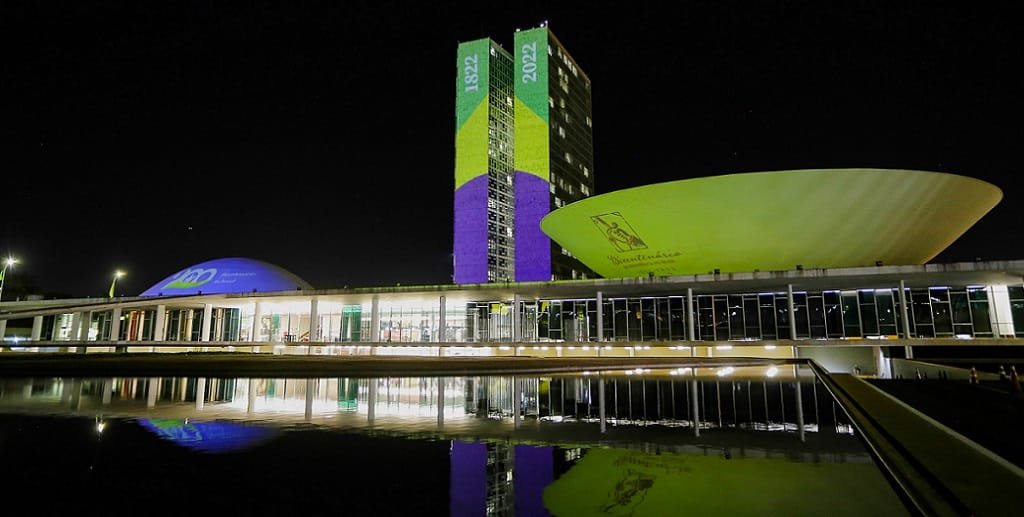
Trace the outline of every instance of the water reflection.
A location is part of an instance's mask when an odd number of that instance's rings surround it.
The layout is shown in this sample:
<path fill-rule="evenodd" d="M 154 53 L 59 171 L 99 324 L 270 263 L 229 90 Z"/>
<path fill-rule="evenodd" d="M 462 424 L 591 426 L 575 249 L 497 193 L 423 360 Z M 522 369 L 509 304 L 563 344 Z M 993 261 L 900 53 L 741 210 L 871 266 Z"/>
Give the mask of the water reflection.
<path fill-rule="evenodd" d="M 812 374 L 792 370 L 771 376 L 719 370 L 594 372 L 583 375 L 281 379 L 265 378 L 0 378 L 0 417 L 87 417 L 96 439 L 107 447 L 134 447 L 143 437 L 124 438 L 127 429 L 136 427 L 179 450 L 228 463 L 246 459 L 237 476 L 259 477 L 250 467 L 285 447 L 288 468 L 312 469 L 297 459 L 314 446 L 305 436 L 331 431 L 330 451 L 346 451 L 338 466 L 362 453 L 372 458 L 402 450 L 401 472 L 425 454 L 436 478 L 439 468 L 447 482 L 440 505 L 453 515 L 677 514 L 680 504 L 705 513 L 759 513 L 818 514 L 823 509 L 806 503 L 818 499 L 827 506 L 839 501 L 848 508 L 830 513 L 905 513 L 852 430 L 844 414 Z M 343 468 L 368 469 L 376 460 L 365 460 Z M 306 462 L 316 465 L 328 459 L 314 454 Z M 445 444 L 444 460 L 437 457 L 436 445 Z M 413 482 L 395 478 L 396 490 Z M 181 459 L 168 449 L 153 453 Z M 437 493 L 414 497 L 437 498 Z"/>
<path fill-rule="evenodd" d="M 461 433 L 554 429 L 553 423 L 600 423 L 602 431 L 623 427 L 657 426 L 707 432 L 730 429 L 841 434 L 852 434 L 852 427 L 819 382 L 811 375 L 785 378 L 724 378 L 718 370 L 706 372 L 653 371 L 647 370 L 568 376 L 410 377 L 375 378 L 202 378 L 178 377 L 81 379 L 77 378 L 29 378 L 0 380 L 0 407 L 41 410 L 104 411 L 109 414 L 155 418 L 215 418 L 290 423 L 298 420 L 337 427 L 376 428 L 410 431 L 446 431 Z"/>

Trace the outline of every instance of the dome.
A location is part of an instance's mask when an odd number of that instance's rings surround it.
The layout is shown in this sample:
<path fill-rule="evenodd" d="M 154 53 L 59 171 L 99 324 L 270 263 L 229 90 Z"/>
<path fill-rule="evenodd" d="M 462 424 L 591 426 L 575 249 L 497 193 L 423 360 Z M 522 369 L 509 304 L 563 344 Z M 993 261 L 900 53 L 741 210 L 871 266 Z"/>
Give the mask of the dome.
<path fill-rule="evenodd" d="M 668 275 L 788 270 L 798 267 L 821 268 L 924 264 L 945 249 L 998 203 L 1002 197 L 1000 189 L 984 181 L 955 174 L 922 171 L 875 169 L 817 169 L 733 174 L 653 184 L 590 197 L 551 212 L 541 222 L 541 230 L 585 264 L 605 278 Z"/>
<path fill-rule="evenodd" d="M 173 419 L 146 419 L 138 419 L 138 423 L 161 438 L 200 452 L 215 453 L 234 452 L 250 448 L 270 440 L 280 434 L 276 429 L 264 426 L 248 425 L 223 421 L 201 422 Z"/>
<path fill-rule="evenodd" d="M 311 285 L 292 273 L 282 268 L 262 261 L 246 258 L 222 258 L 201 263 L 183 269 L 162 280 L 143 292 L 140 296 L 158 296 L 179 295 L 285 291 L 301 289 L 313 289 Z"/>

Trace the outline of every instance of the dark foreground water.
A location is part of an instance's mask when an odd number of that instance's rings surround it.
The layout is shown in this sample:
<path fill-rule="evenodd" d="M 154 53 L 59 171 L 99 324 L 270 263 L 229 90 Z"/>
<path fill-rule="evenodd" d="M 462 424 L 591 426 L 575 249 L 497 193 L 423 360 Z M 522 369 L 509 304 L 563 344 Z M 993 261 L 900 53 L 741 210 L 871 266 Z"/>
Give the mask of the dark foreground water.
<path fill-rule="evenodd" d="M 634 371 L 577 376 L 278 379 L 184 378 L 0 378 L 0 459 L 5 473 L 1 491 L 8 508 L 29 507 L 35 514 L 74 513 L 98 514 L 433 515 L 904 515 L 906 510 L 828 393 L 808 374 L 797 377 L 788 370 Z"/>

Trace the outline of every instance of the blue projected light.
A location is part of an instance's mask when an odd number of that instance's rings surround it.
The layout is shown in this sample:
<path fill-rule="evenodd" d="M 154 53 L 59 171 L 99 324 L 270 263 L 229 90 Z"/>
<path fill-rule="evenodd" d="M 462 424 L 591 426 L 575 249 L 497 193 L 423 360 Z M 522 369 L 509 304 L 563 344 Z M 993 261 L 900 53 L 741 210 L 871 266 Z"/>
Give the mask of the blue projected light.
<path fill-rule="evenodd" d="M 285 291 L 301 289 L 312 289 L 311 285 L 292 273 L 272 264 L 248 258 L 224 258 L 205 262 L 183 269 L 164 279 L 143 292 L 140 296 L 165 296 L 199 294 L 212 294 Z"/>
<path fill-rule="evenodd" d="M 198 451 L 210 453 L 221 453 L 235 451 L 253 447 L 269 440 L 279 434 L 276 429 L 266 427 L 252 426 L 220 421 L 206 422 L 191 422 L 187 420 L 171 419 L 141 419 L 137 421 L 144 427 L 161 438 Z"/>

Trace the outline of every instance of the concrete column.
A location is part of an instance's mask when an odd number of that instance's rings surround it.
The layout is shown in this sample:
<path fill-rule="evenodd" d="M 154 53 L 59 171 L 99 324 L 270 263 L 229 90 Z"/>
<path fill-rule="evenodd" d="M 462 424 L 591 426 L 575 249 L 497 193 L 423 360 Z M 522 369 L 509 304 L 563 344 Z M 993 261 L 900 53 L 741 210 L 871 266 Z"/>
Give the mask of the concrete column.
<path fill-rule="evenodd" d="M 70 408 L 76 410 L 81 409 L 81 397 L 84 384 L 81 380 L 75 379 L 72 383 L 71 387 L 70 396 Z"/>
<path fill-rule="evenodd" d="M 602 376 L 598 376 L 599 386 L 598 392 L 599 398 L 599 411 L 600 433 L 606 433 L 606 416 L 605 393 L 605 382 Z"/>
<path fill-rule="evenodd" d="M 179 320 L 180 322 L 179 340 L 184 341 L 192 341 L 192 332 L 195 320 L 194 319 L 194 311 L 191 309 L 187 309 L 178 312 L 182 315 Z M 186 350 L 191 351 L 191 346 Z"/>
<path fill-rule="evenodd" d="M 603 309 L 603 294 L 601 291 L 597 291 L 596 296 L 596 317 L 597 321 L 596 325 L 597 333 L 597 339 L 594 341 L 602 342 L 604 338 Z"/>
<path fill-rule="evenodd" d="M 380 342 L 380 316 L 379 297 L 375 294 L 371 301 L 371 312 L 370 337 L 369 341 L 373 343 Z"/>
<path fill-rule="evenodd" d="M 442 343 L 447 342 L 446 323 L 446 298 L 443 294 L 439 299 L 439 309 L 438 326 L 437 333 L 438 331 L 437 342 Z"/>
<path fill-rule="evenodd" d="M 878 378 L 885 378 L 885 359 L 881 347 L 877 346 L 872 347 L 873 360 L 875 369 L 875 373 Z"/>
<path fill-rule="evenodd" d="M 76 341 L 80 339 L 80 330 L 82 325 L 83 313 L 79 312 L 75 312 L 72 316 L 71 328 L 68 337 L 68 341 Z"/>
<path fill-rule="evenodd" d="M 438 377 L 438 401 L 437 424 L 440 429 L 444 424 L 445 392 L 444 377 Z"/>
<path fill-rule="evenodd" d="M 254 312 L 252 325 L 252 329 L 250 335 L 250 341 L 253 342 L 259 341 L 257 340 L 260 329 L 262 316 L 262 303 L 258 302 L 254 302 Z"/>
<path fill-rule="evenodd" d="M 141 310 L 136 313 L 137 315 L 137 319 L 135 327 L 135 331 L 134 335 L 129 334 L 129 340 L 142 340 L 142 330 L 145 326 L 146 318 L 146 314 L 147 314 L 145 310 Z"/>
<path fill-rule="evenodd" d="M 694 300 L 692 288 L 687 288 L 686 308 L 687 314 L 687 327 L 688 341 L 690 341 L 691 358 L 695 356 L 696 333 L 693 303 Z"/>
<path fill-rule="evenodd" d="M 120 307 L 116 307 L 111 310 L 110 332 L 109 341 L 118 341 L 120 336 L 120 322 L 122 311 Z"/>
<path fill-rule="evenodd" d="M 790 335 L 790 339 L 794 341 L 797 340 L 797 331 L 795 315 L 795 307 L 793 289 L 792 284 L 787 284 L 787 305 Z"/>
<path fill-rule="evenodd" d="M 148 379 L 147 392 L 147 408 L 154 408 L 156 403 L 157 398 L 158 384 L 158 378 L 152 377 Z M 201 380 L 205 383 L 205 379 Z"/>
<path fill-rule="evenodd" d="M 33 318 L 33 322 L 30 339 L 33 341 L 39 341 L 41 337 L 42 328 L 43 322 L 43 316 L 37 316 Z M 6 324 L 6 320 L 4 320 L 4 325 Z M 0 335 L 2 335 L 1 331 Z"/>
<path fill-rule="evenodd" d="M 154 313 L 153 334 L 153 341 L 164 341 L 166 336 L 166 305 L 161 304 L 156 306 Z"/>
<path fill-rule="evenodd" d="M 256 394 L 256 379 L 252 378 L 248 379 L 247 408 L 247 413 L 251 414 L 254 412 L 257 395 Z"/>
<path fill-rule="evenodd" d="M 994 286 L 990 285 L 985 287 L 986 296 L 988 301 L 988 310 L 990 322 L 990 326 L 993 338 L 1001 338 L 1000 325 L 1000 319 L 996 309 L 995 292 Z"/>
<path fill-rule="evenodd" d="M 317 379 L 309 378 L 306 381 L 305 404 L 304 418 L 307 421 L 311 420 L 314 399 L 314 395 Z"/>
<path fill-rule="evenodd" d="M 50 330 L 51 340 L 55 341 L 60 340 L 60 329 L 62 324 L 65 319 L 65 314 L 56 314 L 54 316 Z"/>
<path fill-rule="evenodd" d="M 378 386 L 378 378 L 369 378 L 369 386 L 367 400 L 367 423 L 371 425 L 374 423 L 375 415 L 375 407 L 377 402 Z"/>
<path fill-rule="evenodd" d="M 512 399 L 514 407 L 513 409 L 514 419 L 514 429 L 519 428 L 520 418 L 520 412 L 522 404 L 522 390 L 520 384 L 521 381 L 517 378 L 513 376 L 512 381 L 513 396 Z"/>
<path fill-rule="evenodd" d="M 696 380 L 696 368 L 692 369 L 694 378 L 691 381 L 691 411 L 694 433 L 695 438 L 700 436 L 699 403 L 699 393 L 698 384 Z"/>
<path fill-rule="evenodd" d="M 909 314 L 907 300 L 905 293 L 905 282 L 901 279 L 899 282 L 899 300 L 901 308 L 902 324 L 905 339 L 909 340 L 911 337 L 911 331 L 909 319 Z M 913 359 L 912 346 L 905 346 L 905 357 L 908 359 Z"/>
<path fill-rule="evenodd" d="M 521 304 L 519 294 L 513 295 L 512 312 L 512 342 L 517 343 L 521 341 Z"/>
<path fill-rule="evenodd" d="M 805 442 L 805 434 L 804 417 L 802 403 L 802 392 L 799 377 L 794 384 L 796 389 L 796 399 L 797 425 L 800 442 Z"/>
<path fill-rule="evenodd" d="M 209 342 L 210 338 L 212 321 L 212 304 L 206 303 L 208 304 L 204 304 L 200 340 L 204 342 Z"/>
<path fill-rule="evenodd" d="M 205 408 L 206 386 L 207 380 L 204 376 L 197 379 L 196 396 L 195 398 L 196 410 L 202 410 Z"/>
<path fill-rule="evenodd" d="M 90 311 L 82 312 L 82 319 L 81 317 L 79 340 L 82 341 L 88 341 L 90 326 L 91 328 L 92 312 Z M 84 346 L 77 351 L 80 353 L 86 353 L 89 349 Z"/>
<path fill-rule="evenodd" d="M 310 302 L 309 331 L 309 342 L 321 342 L 320 329 L 320 325 L 318 307 L 318 299 L 312 298 Z"/>

